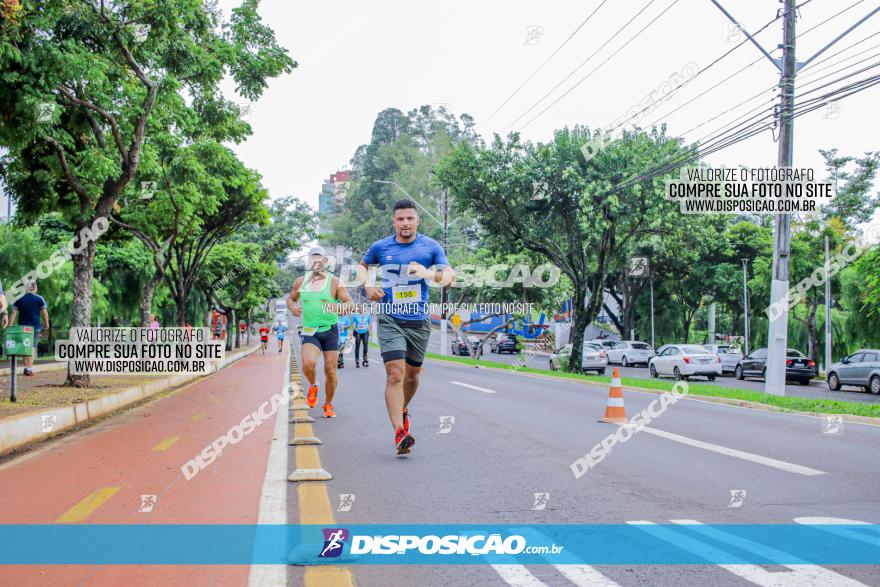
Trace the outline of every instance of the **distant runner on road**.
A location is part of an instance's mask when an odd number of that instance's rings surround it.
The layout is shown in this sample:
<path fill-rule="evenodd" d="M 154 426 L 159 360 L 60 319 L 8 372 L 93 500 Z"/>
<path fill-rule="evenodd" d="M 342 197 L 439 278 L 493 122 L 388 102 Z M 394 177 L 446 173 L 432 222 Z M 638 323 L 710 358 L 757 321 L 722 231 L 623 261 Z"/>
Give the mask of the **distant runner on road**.
<path fill-rule="evenodd" d="M 354 342 L 355 366 L 359 368 L 361 366 L 368 367 L 368 355 L 369 333 L 369 328 L 371 321 L 371 317 L 368 311 L 362 313 L 352 315 L 352 324 L 354 332 Z M 364 349 L 362 355 L 363 359 L 361 363 L 358 362 L 361 355 L 360 352 L 361 346 Z"/>
<path fill-rule="evenodd" d="M 386 372 L 385 400 L 395 437 L 398 454 L 407 454 L 415 441 L 409 430 L 409 405 L 418 388 L 420 373 L 431 331 L 431 323 L 428 311 L 428 280 L 444 285 L 451 285 L 454 280 L 454 273 L 442 248 L 436 241 L 417 232 L 419 221 L 416 205 L 412 200 L 404 199 L 395 203 L 393 210 L 393 223 L 395 234 L 375 242 L 370 246 L 361 263 L 365 267 L 382 266 L 383 287 L 369 286 L 365 290 L 371 300 L 384 302 L 377 320 L 379 344 Z"/>
<path fill-rule="evenodd" d="M 279 353 L 282 352 L 285 338 L 285 334 L 288 329 L 288 325 L 281 323 L 277 323 L 273 328 L 276 334 L 278 350 Z"/>
<path fill-rule="evenodd" d="M 260 339 L 262 354 L 265 354 L 268 344 L 268 339 L 270 330 L 266 324 L 267 323 L 263 323 L 259 329 Z"/>
<path fill-rule="evenodd" d="M 316 407 L 319 389 L 316 376 L 316 369 L 319 356 L 323 355 L 325 382 L 325 401 L 323 408 L 325 417 L 331 418 L 336 416 L 332 403 L 337 385 L 337 364 L 339 353 L 339 330 L 337 324 L 340 315 L 323 305 L 341 302 L 346 306 L 342 311 L 347 311 L 349 305 L 353 303 L 349 294 L 336 277 L 327 271 L 328 258 L 323 247 L 314 247 L 309 251 L 306 274 L 297 278 L 294 283 L 287 304 L 292 314 L 302 318 L 302 355 L 303 371 L 310 384 L 307 397 L 307 405 L 311 408 Z M 301 301 L 301 306 L 297 305 L 297 301 Z"/>

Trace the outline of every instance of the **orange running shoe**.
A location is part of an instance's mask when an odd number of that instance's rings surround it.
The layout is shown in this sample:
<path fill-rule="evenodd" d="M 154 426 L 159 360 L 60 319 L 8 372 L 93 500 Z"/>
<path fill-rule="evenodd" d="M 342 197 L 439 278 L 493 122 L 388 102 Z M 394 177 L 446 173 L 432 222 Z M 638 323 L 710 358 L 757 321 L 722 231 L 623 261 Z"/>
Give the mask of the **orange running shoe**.
<path fill-rule="evenodd" d="M 307 398 L 307 405 L 309 408 L 313 408 L 317 405 L 318 389 L 318 385 L 314 384 L 309 387 Z"/>
<path fill-rule="evenodd" d="M 336 417 L 336 415 L 333 409 L 332 404 L 328 402 L 323 405 L 324 415 L 325 418 L 332 418 Z"/>

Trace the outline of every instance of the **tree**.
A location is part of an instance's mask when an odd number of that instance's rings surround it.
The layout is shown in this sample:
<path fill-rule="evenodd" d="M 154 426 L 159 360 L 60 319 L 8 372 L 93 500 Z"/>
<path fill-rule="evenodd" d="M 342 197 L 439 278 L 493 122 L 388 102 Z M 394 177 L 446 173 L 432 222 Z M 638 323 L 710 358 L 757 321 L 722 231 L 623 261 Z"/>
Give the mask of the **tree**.
<path fill-rule="evenodd" d="M 679 142 L 664 135 L 662 131 L 628 133 L 585 162 L 580 149 L 593 139 L 589 129 L 576 127 L 556 132 L 552 142 L 545 144 L 522 143 L 516 133 L 505 142 L 497 134 L 490 148 L 484 149 L 461 143 L 437 170 L 438 182 L 449 190 L 456 202 L 475 216 L 483 229 L 511 247 L 529 249 L 554 264 L 570 279 L 574 293 L 573 346 L 570 370 L 579 370 L 584 331 L 602 307 L 608 274 L 614 262 L 632 241 L 657 231 L 677 210 L 665 199 L 662 178 L 642 181 L 611 193 L 622 180 L 681 151 Z"/>
<path fill-rule="evenodd" d="M 239 95 L 255 100 L 265 88 L 267 79 L 291 70 L 296 66 L 257 15 L 257 0 L 245 0 L 224 23 L 217 8 L 207 3 L 168 0 L 159 9 L 148 0 L 128 0 L 120 2 L 49 0 L 35 4 L 26 4 L 13 23 L 4 22 L 0 47 L 0 117 L 6 123 L 0 127 L 0 144 L 10 149 L 3 175 L 19 202 L 19 213 L 33 217 L 46 210 L 59 210 L 75 221 L 78 234 L 98 217 L 107 217 L 139 168 L 148 121 L 156 108 L 161 112 L 184 109 L 186 94 L 197 112 L 203 116 L 238 114 L 221 96 L 218 85 L 228 73 L 236 82 Z M 83 253 L 74 257 L 72 326 L 91 326 L 95 242 L 90 242 Z M 68 375 L 68 385 L 89 385 L 88 375 Z"/>

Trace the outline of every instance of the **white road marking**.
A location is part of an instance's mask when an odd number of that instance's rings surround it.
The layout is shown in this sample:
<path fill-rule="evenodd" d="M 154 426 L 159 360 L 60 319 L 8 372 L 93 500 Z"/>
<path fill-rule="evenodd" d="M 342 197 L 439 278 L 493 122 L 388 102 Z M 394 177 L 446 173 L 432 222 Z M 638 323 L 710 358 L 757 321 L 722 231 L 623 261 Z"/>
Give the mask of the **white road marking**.
<path fill-rule="evenodd" d="M 646 426 L 640 429 L 644 432 L 683 444 L 751 462 L 782 470 L 787 472 L 809 476 L 824 475 L 828 473 L 811 468 L 783 461 L 702 441 Z"/>
<path fill-rule="evenodd" d="M 842 518 L 826 517 L 799 517 L 794 519 L 795 523 L 806 525 L 819 525 L 821 530 L 828 532 L 853 540 L 864 542 L 873 545 L 879 544 L 876 536 L 872 537 L 861 534 L 849 528 L 833 528 L 828 526 L 843 525 L 863 525 L 872 526 L 867 522 Z"/>
<path fill-rule="evenodd" d="M 497 391 L 489 389 L 457 381 L 450 381 L 452 384 L 472 389 L 483 392 L 484 393 L 493 394 Z"/>
<path fill-rule="evenodd" d="M 288 410 L 282 406 L 278 409 L 261 496 L 259 509 L 258 524 L 287 524 L 287 494 Z M 249 572 L 248 585 L 252 587 L 261 587 L 267 585 L 283 585 L 287 583 L 287 567 L 283 565 L 252 565 Z M 282 376 L 282 391 L 289 383 L 289 365 L 292 342 L 287 349 L 287 358 Z"/>
<path fill-rule="evenodd" d="M 506 583 L 514 587 L 549 587 L 532 574 L 524 565 L 516 564 L 492 564 L 491 566 Z M 493 556 L 493 560 L 497 560 L 498 556 Z"/>
<path fill-rule="evenodd" d="M 865 586 L 861 583 L 820 566 L 795 559 L 799 561 L 792 564 L 782 564 L 791 572 L 771 572 L 759 567 L 761 572 L 755 572 L 750 580 L 764 587 L 805 586 L 814 586 L 818 587 L 827 586 Z M 790 554 L 770 546 L 749 540 L 724 531 L 714 526 L 708 527 L 694 520 L 669 520 L 673 523 L 693 526 L 693 530 L 702 534 L 713 540 L 727 543 L 737 548 L 758 555 L 776 559 L 790 560 L 794 558 Z M 718 565 L 723 568 L 740 565 Z"/>
<path fill-rule="evenodd" d="M 542 558 L 549 562 L 564 576 L 575 585 L 579 587 L 619 587 L 618 583 L 614 582 L 591 566 L 586 564 L 578 557 L 564 549 L 560 554 L 541 554 Z M 554 542 L 550 537 L 533 527 L 517 527 L 512 529 L 510 533 L 522 535 L 529 544 L 542 545 L 547 545 Z"/>
<path fill-rule="evenodd" d="M 717 566 L 761 587 L 821 587 L 825 586 L 836 587 L 866 587 L 864 584 L 815 565 L 803 565 L 793 564 L 784 566 L 791 570 L 784 572 L 771 572 L 758 565 L 742 563 L 721 564 Z M 704 554 L 710 558 L 719 560 L 733 558 L 731 554 L 717 549 L 693 538 L 684 533 L 672 530 L 665 526 L 659 526 L 653 522 L 640 520 L 642 521 L 628 521 L 627 524 L 638 526 L 654 537 L 664 540 L 682 549 Z M 773 550 L 763 545 L 758 545 L 764 549 L 759 554 L 766 555 Z M 737 537 L 732 537 L 737 541 L 747 544 L 751 542 Z M 672 520 L 676 523 L 697 523 L 692 521 Z M 723 531 L 718 530 L 718 535 L 726 535 Z"/>

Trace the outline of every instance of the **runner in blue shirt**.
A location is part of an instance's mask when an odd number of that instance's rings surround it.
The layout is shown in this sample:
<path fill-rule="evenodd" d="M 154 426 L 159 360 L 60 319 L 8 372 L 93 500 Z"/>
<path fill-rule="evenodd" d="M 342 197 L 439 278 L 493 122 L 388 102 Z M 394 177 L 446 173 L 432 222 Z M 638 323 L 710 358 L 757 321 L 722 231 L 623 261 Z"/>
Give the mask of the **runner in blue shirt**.
<path fill-rule="evenodd" d="M 359 368 L 361 365 L 368 368 L 368 355 L 369 329 L 371 321 L 371 315 L 367 312 L 352 315 L 355 345 L 354 349 L 355 357 L 355 366 Z M 359 363 L 360 351 L 361 347 L 363 348 L 362 363 Z"/>
<path fill-rule="evenodd" d="M 429 279 L 435 286 L 450 285 L 454 282 L 454 273 L 441 246 L 434 240 L 417 232 L 419 220 L 415 202 L 404 198 L 395 204 L 393 210 L 393 226 L 396 234 L 375 242 L 370 246 L 361 263 L 365 268 L 378 265 L 382 268 L 382 288 L 373 283 L 365 288 L 369 299 L 384 303 L 377 319 L 379 344 L 386 372 L 385 401 L 393 429 L 398 454 L 407 454 L 415 441 L 409 430 L 409 417 L 408 406 L 417 391 L 421 369 L 431 330 L 428 308 Z"/>
<path fill-rule="evenodd" d="M 273 327 L 277 337 L 278 353 L 282 352 L 285 338 L 285 334 L 289 327 L 285 324 L 280 322 Z"/>
<path fill-rule="evenodd" d="M 339 318 L 337 323 L 339 336 L 339 347 L 337 368 L 339 369 L 344 368 L 344 351 L 349 335 L 351 328 L 351 318 L 347 315 L 341 315 Z"/>

